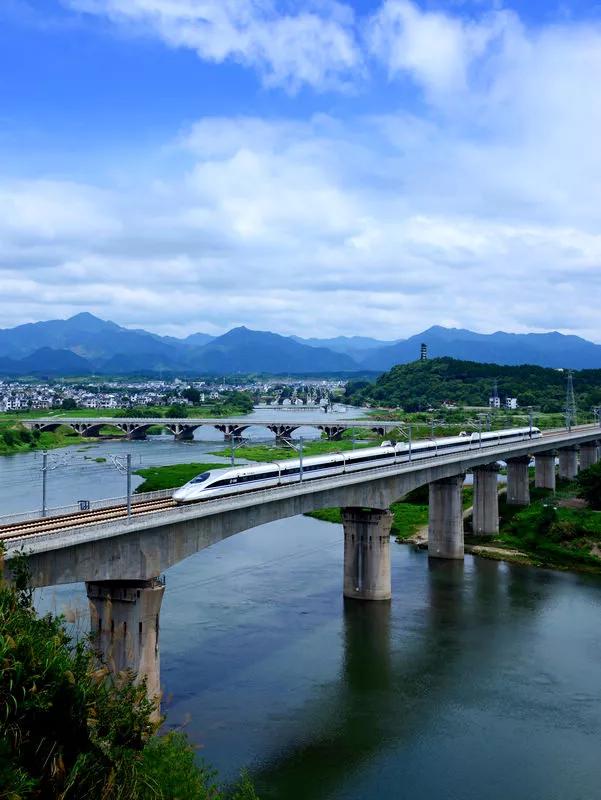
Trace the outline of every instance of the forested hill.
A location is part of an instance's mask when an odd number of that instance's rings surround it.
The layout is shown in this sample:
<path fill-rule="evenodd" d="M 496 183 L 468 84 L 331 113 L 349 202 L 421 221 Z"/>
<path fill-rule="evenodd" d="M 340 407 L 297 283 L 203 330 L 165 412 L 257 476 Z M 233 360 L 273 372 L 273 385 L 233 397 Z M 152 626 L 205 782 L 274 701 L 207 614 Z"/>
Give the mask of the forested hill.
<path fill-rule="evenodd" d="M 445 357 L 395 366 L 372 383 L 351 382 L 346 386 L 350 402 L 357 404 L 368 403 L 385 407 L 402 408 L 407 411 L 425 410 L 431 406 L 437 407 L 446 401 L 458 405 L 487 406 L 496 378 L 499 392 L 502 401 L 506 396 L 517 397 L 520 407 L 533 406 L 544 412 L 559 412 L 565 408 L 567 372 L 535 366 L 505 366 L 457 360 Z M 601 405 L 601 369 L 573 371 L 574 387 L 578 409 L 588 412 L 596 405 Z"/>

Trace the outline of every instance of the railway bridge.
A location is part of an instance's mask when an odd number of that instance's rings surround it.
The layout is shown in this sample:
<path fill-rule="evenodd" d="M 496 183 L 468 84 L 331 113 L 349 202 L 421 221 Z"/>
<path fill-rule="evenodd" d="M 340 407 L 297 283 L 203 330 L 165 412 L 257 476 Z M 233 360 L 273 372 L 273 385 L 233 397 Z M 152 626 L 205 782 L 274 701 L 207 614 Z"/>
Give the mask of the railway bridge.
<path fill-rule="evenodd" d="M 226 440 L 239 439 L 250 426 L 266 427 L 280 441 L 291 437 L 295 431 L 302 427 L 313 427 L 325 433 L 328 439 L 339 440 L 346 429 L 357 428 L 372 431 L 383 436 L 389 431 L 399 426 L 398 422 L 374 420 L 317 421 L 300 417 L 284 421 L 280 418 L 253 419 L 248 417 L 230 418 L 169 418 L 85 417 L 54 417 L 23 420 L 22 424 L 32 430 L 53 431 L 62 426 L 69 427 L 82 436 L 99 436 L 102 429 L 108 426 L 118 429 L 130 440 L 138 440 L 146 438 L 148 430 L 155 425 L 171 431 L 176 440 L 192 440 L 195 430 L 204 426 L 212 427 L 223 433 Z"/>
<path fill-rule="evenodd" d="M 586 425 L 578 429 L 549 431 L 541 438 L 484 446 L 475 439 L 461 452 L 353 472 L 178 506 L 167 496 L 138 496 L 129 516 L 125 505 L 115 505 L 83 512 L 40 518 L 38 514 L 0 527 L 0 537 L 5 543 L 7 564 L 23 548 L 27 551 L 33 585 L 37 587 L 85 581 L 90 604 L 93 630 L 98 633 L 98 645 L 108 663 L 118 671 L 127 667 L 147 676 L 149 693 L 159 693 L 159 618 L 164 586 L 159 577 L 170 567 L 197 552 L 235 534 L 269 522 L 329 507 L 342 507 L 344 531 L 343 596 L 364 601 L 388 601 L 391 597 L 390 544 L 391 516 L 390 505 L 421 485 L 429 485 L 429 557 L 440 559 L 463 559 L 464 541 L 461 487 L 467 470 L 474 474 L 473 529 L 480 535 L 495 535 L 499 530 L 497 461 L 507 463 L 507 503 L 526 506 L 530 501 L 529 463 L 535 459 L 535 486 L 555 490 L 557 460 L 560 478 L 571 478 L 600 459 L 601 428 Z"/>

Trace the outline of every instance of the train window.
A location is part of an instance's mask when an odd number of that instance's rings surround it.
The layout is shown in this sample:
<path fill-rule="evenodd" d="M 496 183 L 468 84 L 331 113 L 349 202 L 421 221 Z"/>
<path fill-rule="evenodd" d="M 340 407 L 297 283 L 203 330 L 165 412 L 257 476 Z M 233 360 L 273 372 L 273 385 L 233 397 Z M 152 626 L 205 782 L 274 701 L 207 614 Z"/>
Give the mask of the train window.
<path fill-rule="evenodd" d="M 190 483 L 195 484 L 201 483 L 207 480 L 210 476 L 210 472 L 206 472 L 199 475 L 190 481 Z"/>

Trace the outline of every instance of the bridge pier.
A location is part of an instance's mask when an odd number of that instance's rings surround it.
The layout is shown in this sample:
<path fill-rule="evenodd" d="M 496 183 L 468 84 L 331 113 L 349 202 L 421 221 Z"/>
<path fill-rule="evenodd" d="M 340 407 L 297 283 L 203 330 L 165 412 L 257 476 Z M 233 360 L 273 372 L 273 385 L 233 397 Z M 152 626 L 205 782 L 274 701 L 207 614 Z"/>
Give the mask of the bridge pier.
<path fill-rule="evenodd" d="M 214 425 L 215 428 L 224 434 L 224 441 L 232 441 L 240 440 L 244 431 L 250 426 L 244 426 L 233 424 L 222 424 L 220 425 Z"/>
<path fill-rule="evenodd" d="M 194 432 L 197 426 L 184 425 L 179 423 L 166 426 L 168 429 L 174 436 L 175 441 L 192 441 L 194 438 Z"/>
<path fill-rule="evenodd" d="M 289 442 L 285 441 L 291 439 L 296 427 L 284 424 L 273 424 L 265 426 L 275 435 L 276 444 L 283 444 L 285 445 Z"/>
<path fill-rule="evenodd" d="M 578 451 L 576 447 L 559 448 L 559 478 L 565 480 L 572 480 L 577 476 L 578 470 Z"/>
<path fill-rule="evenodd" d="M 391 600 L 390 541 L 390 532 L 393 518 L 391 512 L 386 510 L 349 507 L 342 509 L 344 532 L 344 568 L 343 597 L 361 600 Z"/>
<path fill-rule="evenodd" d="M 125 670 L 133 672 L 139 680 L 146 678 L 148 698 L 157 700 L 157 718 L 160 712 L 158 705 L 160 697 L 159 616 L 165 586 L 157 579 L 150 580 L 86 582 L 91 618 L 91 631 L 95 639 L 95 645 L 101 661 L 115 674 Z"/>
<path fill-rule="evenodd" d="M 496 463 L 473 468 L 473 506 L 472 525 L 473 533 L 477 535 L 489 535 L 493 536 L 499 534 L 498 485 L 497 477 L 499 469 Z"/>
<path fill-rule="evenodd" d="M 583 470 L 595 465 L 599 460 L 599 442 L 591 442 L 580 445 L 580 469 Z"/>
<path fill-rule="evenodd" d="M 535 456 L 535 487 L 540 488 L 549 489 L 555 492 L 556 486 L 556 454 L 554 450 L 546 453 L 537 453 Z"/>
<path fill-rule="evenodd" d="M 526 506 L 530 504 L 529 471 L 530 456 L 521 456 L 519 457 L 507 459 L 507 505 Z"/>
<path fill-rule="evenodd" d="M 333 441 L 337 441 L 341 440 L 344 427 L 336 425 L 319 425 L 318 428 L 326 434 L 328 440 Z"/>
<path fill-rule="evenodd" d="M 464 537 L 462 495 L 463 475 L 459 475 L 429 483 L 429 518 L 428 541 L 428 553 L 430 557 L 450 559 L 464 559 Z"/>

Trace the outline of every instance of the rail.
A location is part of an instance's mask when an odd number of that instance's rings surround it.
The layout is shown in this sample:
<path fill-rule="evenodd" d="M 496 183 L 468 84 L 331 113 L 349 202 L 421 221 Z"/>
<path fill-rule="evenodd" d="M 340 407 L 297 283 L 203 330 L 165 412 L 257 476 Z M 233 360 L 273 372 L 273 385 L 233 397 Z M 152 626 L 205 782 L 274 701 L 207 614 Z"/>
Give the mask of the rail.
<path fill-rule="evenodd" d="M 392 475 L 400 475 L 424 467 L 440 467 L 455 464 L 464 460 L 470 462 L 486 454 L 493 460 L 502 460 L 527 448 L 538 450 L 566 446 L 580 436 L 599 431 L 601 439 L 601 431 L 597 425 L 586 425 L 573 430 L 567 437 L 564 428 L 546 432 L 544 436 L 533 440 L 527 438 L 516 442 L 500 444 L 497 440 L 477 448 L 469 448 L 443 456 L 415 456 L 411 462 L 404 461 L 384 466 L 377 466 L 326 477 L 290 483 L 267 489 L 259 489 L 178 506 L 174 505 L 168 508 L 169 517 L 188 519 L 255 505 L 314 491 L 323 491 Z M 114 522 L 123 522 L 122 508 L 112 500 L 97 501 L 96 510 L 113 506 L 116 514 L 113 518 L 86 522 L 86 512 L 81 513 L 77 507 L 72 520 L 72 525 L 61 527 L 62 532 Z M 173 489 L 135 495 L 135 503 L 170 498 Z M 19 539 L 18 527 L 19 521 L 7 522 L 6 518 L 0 518 L 0 526 L 15 524 L 16 529 L 13 541 Z M 138 513 L 137 519 L 151 515 L 166 509 Z M 52 531 L 39 531 L 36 536 L 52 536 Z M 31 520 L 39 520 L 41 515 L 34 513 L 29 516 Z"/>

